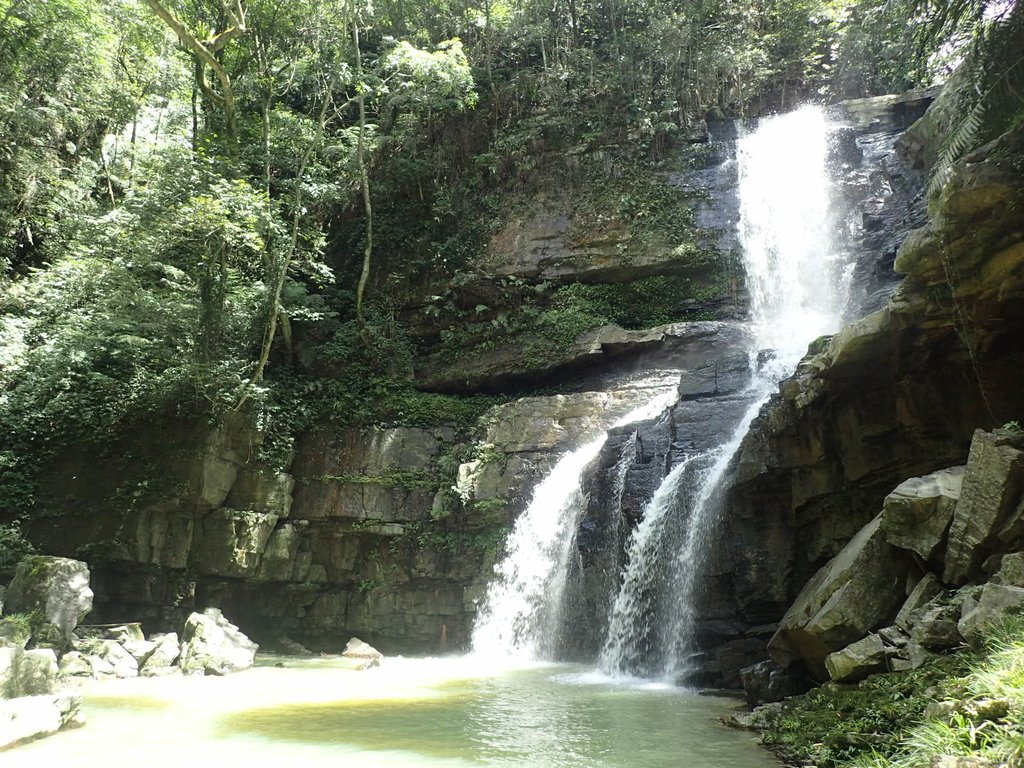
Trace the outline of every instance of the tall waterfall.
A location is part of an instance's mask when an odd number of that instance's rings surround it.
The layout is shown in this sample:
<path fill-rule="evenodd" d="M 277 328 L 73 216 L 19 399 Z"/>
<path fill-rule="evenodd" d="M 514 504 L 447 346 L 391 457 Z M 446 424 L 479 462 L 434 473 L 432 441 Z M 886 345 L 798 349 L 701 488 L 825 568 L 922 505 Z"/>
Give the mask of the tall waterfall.
<path fill-rule="evenodd" d="M 489 587 L 475 623 L 472 636 L 473 652 L 482 655 L 532 660 L 550 658 L 556 641 L 559 616 L 576 526 L 584 504 L 580 477 L 585 467 L 598 455 L 608 436 L 606 432 L 562 457 L 547 476 L 535 489 L 529 507 L 518 517 L 506 544 L 506 554 L 495 568 L 496 577 Z M 663 390 L 648 402 L 624 416 L 612 426 L 621 426 L 652 417 L 671 404 L 673 392 Z"/>
<path fill-rule="evenodd" d="M 761 121 L 756 130 L 740 139 L 737 146 L 740 211 L 739 234 L 751 304 L 751 346 L 749 352 L 753 383 L 744 395 L 749 404 L 731 434 L 723 435 L 719 447 L 685 457 L 667 476 L 652 498 L 626 546 L 627 562 L 610 616 L 608 632 L 598 663 L 605 672 L 675 679 L 689 672 L 694 651 L 695 597 L 720 505 L 719 498 L 727 468 L 753 418 L 782 378 L 790 374 L 812 340 L 839 327 L 847 300 L 852 269 L 835 239 L 838 226 L 831 201 L 833 197 L 828 167 L 829 127 L 821 109 L 806 106 L 798 111 Z"/>

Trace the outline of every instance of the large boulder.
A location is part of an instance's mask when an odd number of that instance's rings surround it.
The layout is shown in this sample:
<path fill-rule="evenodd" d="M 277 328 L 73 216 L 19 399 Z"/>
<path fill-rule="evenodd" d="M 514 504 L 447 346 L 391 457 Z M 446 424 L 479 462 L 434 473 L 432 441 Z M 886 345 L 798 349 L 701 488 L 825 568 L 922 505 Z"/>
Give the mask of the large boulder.
<path fill-rule="evenodd" d="M 52 649 L 37 649 L 26 651 L 19 647 L 0 647 L 0 699 L 42 695 L 53 693 L 56 687 L 56 680 L 58 668 L 56 655 Z"/>
<path fill-rule="evenodd" d="M 911 564 L 908 555 L 887 543 L 880 527 L 880 515 L 858 532 L 851 541 L 808 582 L 784 617 L 768 646 L 773 660 L 785 667 L 801 662 L 813 676 L 823 679 L 826 673 L 825 661 L 829 654 L 844 648 L 890 620 L 904 601 L 907 576 Z"/>
<path fill-rule="evenodd" d="M 940 553 L 959 497 L 965 468 L 958 466 L 921 477 L 906 480 L 887 496 L 883 503 L 881 527 L 888 542 L 894 546 L 915 552 L 926 562 Z"/>
<path fill-rule="evenodd" d="M 185 674 L 221 675 L 247 669 L 253 665 L 258 646 L 225 618 L 219 609 L 209 607 L 202 613 L 193 613 L 188 617 L 182 635 L 181 653 L 179 665 Z"/>
<path fill-rule="evenodd" d="M 943 579 L 948 584 L 959 585 L 978 575 L 981 565 L 1001 541 L 1000 531 L 1017 507 L 1024 489 L 1024 434 L 1002 430 L 987 433 L 979 430 L 974 433 L 960 495 L 949 531 Z"/>
<path fill-rule="evenodd" d="M 89 585 L 90 573 L 86 563 L 68 558 L 42 556 L 32 556 L 19 563 L 7 594 L 5 610 L 9 613 L 38 613 L 44 621 L 55 628 L 56 638 L 61 650 L 67 647 L 76 626 L 92 608 L 93 593 Z"/>
<path fill-rule="evenodd" d="M 49 695 L 23 697 L 10 700 L 0 700 L 0 752 L 15 745 L 53 734 L 65 727 L 71 727 L 82 724 L 79 715 L 80 697 L 69 695 L 54 696 Z"/>

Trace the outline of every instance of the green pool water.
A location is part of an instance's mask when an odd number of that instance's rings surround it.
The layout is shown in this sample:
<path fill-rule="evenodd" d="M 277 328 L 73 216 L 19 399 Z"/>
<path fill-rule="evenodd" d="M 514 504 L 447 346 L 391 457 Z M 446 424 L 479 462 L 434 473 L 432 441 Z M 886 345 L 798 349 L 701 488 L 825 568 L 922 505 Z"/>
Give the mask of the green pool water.
<path fill-rule="evenodd" d="M 228 766 L 342 766 L 349 768 L 382 766 L 466 768 L 473 766 L 547 768 L 769 768 L 776 764 L 748 735 L 722 727 L 717 718 L 735 703 L 674 688 L 635 681 L 613 681 L 576 666 L 551 665 L 503 670 L 472 658 L 388 659 L 381 668 L 357 673 L 335 658 L 283 661 L 270 659 L 248 672 L 222 678 L 177 678 L 94 682 L 82 689 L 87 726 L 12 750 L 0 759 L 5 768 L 67 764 L 79 768 L 133 764 L 149 768 Z"/>

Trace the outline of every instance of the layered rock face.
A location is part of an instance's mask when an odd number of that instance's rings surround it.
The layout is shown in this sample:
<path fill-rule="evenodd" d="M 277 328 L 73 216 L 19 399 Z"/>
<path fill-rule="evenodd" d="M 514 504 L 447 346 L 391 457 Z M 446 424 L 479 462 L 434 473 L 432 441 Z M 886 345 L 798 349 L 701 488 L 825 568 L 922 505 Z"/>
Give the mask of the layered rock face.
<path fill-rule="evenodd" d="M 876 672 L 917 668 L 932 654 L 982 639 L 988 626 L 1024 605 L 1024 526 L 1024 487 L 1020 473 L 1024 467 L 1024 434 L 1017 429 L 975 432 L 967 464 L 903 482 L 884 500 L 881 514 L 865 527 L 806 584 L 781 621 L 768 646 L 772 659 L 783 668 L 808 675 L 817 680 L 854 681 Z M 971 585 L 956 589 L 966 580 Z"/>
<path fill-rule="evenodd" d="M 1020 417 L 1024 401 L 1017 379 L 1024 363 L 1024 350 L 1018 342 L 1024 329 L 1024 236 L 1015 211 L 1024 197 L 1021 168 L 1024 137 L 1019 133 L 1003 137 L 960 163 L 934 203 L 929 224 L 913 233 L 902 246 L 894 267 L 906 277 L 884 308 L 850 325 L 810 355 L 761 413 L 738 454 L 720 549 L 714 554 L 720 570 L 729 574 L 718 586 L 741 625 L 752 627 L 778 621 L 813 574 L 850 542 L 862 536 L 861 528 L 878 513 L 883 500 L 903 479 L 986 457 L 985 464 L 998 469 L 963 476 L 969 499 L 945 532 L 958 482 L 953 472 L 901 484 L 887 502 L 882 524 L 890 526 L 889 544 L 915 554 L 920 562 L 931 563 L 944 584 L 955 587 L 979 576 L 982 562 L 1010 542 L 1008 524 L 1020 489 L 1014 449 L 994 438 L 970 441 L 977 425 L 997 426 Z M 821 649 L 803 660 L 820 672 Z M 914 499 L 924 492 L 936 494 L 926 504 Z"/>
<path fill-rule="evenodd" d="M 673 388 L 678 374 L 668 370 L 644 377 L 606 375 L 600 382 L 607 389 L 513 400 L 490 411 L 472 442 L 453 427 L 349 429 L 306 434 L 299 440 L 289 474 L 268 472 L 251 459 L 264 435 L 243 420 L 225 422 L 212 429 L 194 425 L 169 428 L 156 451 L 151 441 L 125 452 L 144 455 L 117 468 L 122 482 L 159 461 L 163 470 L 158 493 L 147 492 L 112 512 L 84 505 L 118 502 L 94 486 L 104 484 L 72 456 L 51 475 L 51 500 L 65 500 L 73 493 L 84 501 L 80 513 L 36 519 L 29 534 L 50 552 L 91 557 L 96 604 L 90 620 L 99 623 L 143 622 L 148 630 L 179 631 L 189 615 L 204 608 L 221 608 L 247 632 L 268 645 L 294 638 L 313 648 L 339 649 L 355 633 L 388 650 L 433 651 L 466 645 L 476 607 L 511 520 L 528 504 L 530 491 L 562 453 L 600 433 L 626 413 Z M 672 330 L 677 360 L 700 358 L 720 324 Z"/>

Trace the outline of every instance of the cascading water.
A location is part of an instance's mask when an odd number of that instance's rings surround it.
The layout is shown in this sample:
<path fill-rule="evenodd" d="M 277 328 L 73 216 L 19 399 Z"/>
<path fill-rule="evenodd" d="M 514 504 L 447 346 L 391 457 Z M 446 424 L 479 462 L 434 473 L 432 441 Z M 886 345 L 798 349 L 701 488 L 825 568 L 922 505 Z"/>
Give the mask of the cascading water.
<path fill-rule="evenodd" d="M 598 664 L 607 673 L 678 679 L 690 671 L 696 621 L 694 599 L 719 507 L 718 497 L 729 463 L 762 404 L 784 376 L 789 375 L 813 339 L 840 327 L 853 268 L 843 260 L 844 249 L 834 241 L 838 229 L 832 209 L 832 184 L 828 172 L 829 128 L 822 110 L 807 106 L 795 112 L 762 121 L 755 131 L 739 139 L 737 147 L 740 211 L 739 233 L 751 303 L 751 385 L 743 395 L 748 404 L 731 434 L 716 448 L 686 456 L 665 479 L 652 498 L 627 545 L 627 562 Z"/>
<path fill-rule="evenodd" d="M 558 633 L 558 614 L 564 592 L 569 561 L 574 542 L 574 534 L 584 501 L 580 483 L 582 471 L 599 453 L 608 436 L 607 432 L 562 457 L 548 475 L 535 489 L 529 506 L 517 519 L 506 545 L 506 555 L 495 568 L 496 577 L 489 587 L 475 623 L 472 638 L 472 647 L 475 654 L 528 660 L 551 658 Z M 662 390 L 659 394 L 612 425 L 621 426 L 652 417 L 671 404 L 673 392 Z"/>

